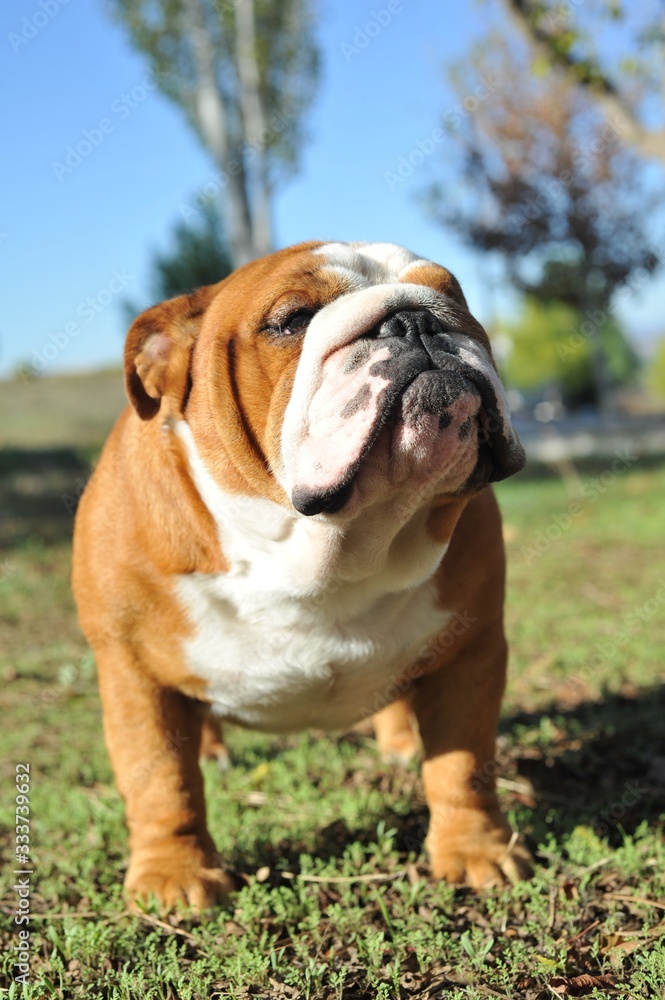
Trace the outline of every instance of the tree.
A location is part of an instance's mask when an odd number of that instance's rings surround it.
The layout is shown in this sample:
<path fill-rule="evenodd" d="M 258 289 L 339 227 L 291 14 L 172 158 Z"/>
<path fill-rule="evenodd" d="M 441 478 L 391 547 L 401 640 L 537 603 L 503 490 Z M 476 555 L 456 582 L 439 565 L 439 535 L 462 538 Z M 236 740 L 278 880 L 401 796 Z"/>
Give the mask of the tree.
<path fill-rule="evenodd" d="M 621 136 L 623 142 L 634 147 L 640 155 L 665 162 L 665 130 L 661 97 L 665 83 L 665 20 L 657 5 L 635 3 L 628 5 L 618 0 L 601 0 L 580 10 L 581 0 L 504 0 L 504 5 L 512 20 L 530 43 L 538 60 L 563 70 L 569 82 L 582 89 L 593 99 L 604 118 Z M 596 43 L 599 36 L 611 32 L 612 25 L 616 28 L 612 45 L 606 47 L 604 59 L 599 53 Z"/>
<path fill-rule="evenodd" d="M 302 118 L 314 95 L 319 63 L 318 52 L 314 43 L 310 0 L 108 0 L 114 17 L 127 29 L 132 45 L 148 56 L 157 84 L 181 109 L 219 169 L 223 216 L 234 267 L 272 250 L 271 200 L 278 180 L 295 168 L 303 139 Z"/>
<path fill-rule="evenodd" d="M 588 313 L 608 315 L 613 294 L 628 282 L 638 268 L 655 269 L 658 261 L 646 229 L 650 204 L 658 203 L 655 190 L 649 198 L 639 183 L 642 169 L 637 155 L 623 146 L 616 132 L 604 121 L 583 93 L 570 84 L 559 69 L 544 70 L 540 76 L 533 76 L 529 51 L 518 46 L 509 50 L 501 37 L 476 50 L 471 66 L 472 76 L 500 81 L 464 119 L 454 134 L 458 170 L 465 187 L 455 200 L 441 185 L 432 188 L 430 200 L 435 216 L 445 225 L 453 226 L 467 243 L 479 250 L 498 254 L 514 287 L 545 303 L 562 302 L 583 317 Z M 597 399 L 602 403 L 607 399 L 613 382 L 601 330 L 603 323 L 597 323 L 590 344 Z M 459 91 L 472 94 L 466 74 L 457 77 Z"/>
<path fill-rule="evenodd" d="M 625 384 L 637 371 L 637 358 L 621 329 L 612 317 L 605 314 L 597 329 L 571 306 L 556 300 L 545 302 L 527 295 L 518 318 L 502 323 L 500 329 L 510 346 L 502 363 L 502 373 L 510 385 L 526 391 L 541 391 L 555 387 L 561 392 L 563 402 L 570 407 L 599 404 L 593 365 L 592 346 L 592 331 L 601 343 L 607 367 L 608 388 Z"/>
<path fill-rule="evenodd" d="M 223 229 L 216 205 L 208 203 L 202 209 L 201 217 L 194 223 L 180 222 L 174 227 L 169 250 L 154 254 L 149 282 L 150 302 L 140 305 L 126 299 L 122 304 L 128 326 L 145 307 L 193 290 L 204 285 L 213 284 L 223 279 L 233 270 L 228 246 L 223 236 Z"/>
<path fill-rule="evenodd" d="M 658 342 L 654 356 L 649 366 L 647 374 L 647 385 L 656 397 L 660 400 L 665 400 L 665 337 L 662 337 Z"/>

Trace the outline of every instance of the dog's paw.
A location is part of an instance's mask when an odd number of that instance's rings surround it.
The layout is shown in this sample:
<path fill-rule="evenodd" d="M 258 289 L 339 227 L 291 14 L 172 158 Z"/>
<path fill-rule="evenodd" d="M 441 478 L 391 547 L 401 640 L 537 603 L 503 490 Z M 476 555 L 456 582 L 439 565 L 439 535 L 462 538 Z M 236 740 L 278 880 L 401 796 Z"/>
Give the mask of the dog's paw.
<path fill-rule="evenodd" d="M 478 809 L 447 807 L 433 813 L 426 842 L 433 876 L 451 883 L 468 885 L 475 889 L 516 882 L 529 878 L 532 873 L 532 858 L 527 849 L 520 843 L 498 810 L 489 812 Z"/>
<path fill-rule="evenodd" d="M 406 766 L 420 752 L 420 744 L 415 734 L 408 732 L 399 732 L 379 744 L 379 751 L 381 759 L 384 763 Z"/>
<path fill-rule="evenodd" d="M 125 881 L 125 890 L 132 908 L 137 910 L 154 899 L 161 910 L 168 911 L 180 906 L 198 910 L 205 910 L 224 900 L 232 892 L 238 888 L 236 880 L 224 870 L 206 862 L 195 855 L 188 859 L 179 852 L 171 859 L 161 851 L 158 856 L 143 855 L 132 859 Z"/>
<path fill-rule="evenodd" d="M 223 740 L 222 729 L 219 721 L 210 715 L 206 715 L 202 723 L 199 756 L 200 761 L 213 760 L 222 772 L 229 770 L 231 763 L 230 754 Z"/>
<path fill-rule="evenodd" d="M 217 764 L 218 769 L 223 773 L 230 769 L 231 765 L 231 760 L 229 752 L 226 746 L 221 743 L 206 746 L 200 753 L 200 762 L 211 761 Z"/>

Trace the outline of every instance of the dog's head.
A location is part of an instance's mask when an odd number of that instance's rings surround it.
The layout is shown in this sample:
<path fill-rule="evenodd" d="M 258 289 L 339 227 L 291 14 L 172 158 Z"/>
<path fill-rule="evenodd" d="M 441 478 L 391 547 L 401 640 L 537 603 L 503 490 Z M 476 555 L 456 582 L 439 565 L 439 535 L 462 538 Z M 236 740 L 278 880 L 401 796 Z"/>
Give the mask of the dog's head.
<path fill-rule="evenodd" d="M 185 417 L 209 472 L 224 490 L 266 497 L 305 515 L 348 519 L 369 505 L 393 497 L 413 512 L 440 496 L 465 497 L 522 469 L 525 454 L 511 425 L 505 394 L 496 372 L 487 335 L 470 313 L 457 280 L 444 268 L 391 244 L 310 243 L 293 247 L 248 264 L 221 282 L 150 309 L 136 320 L 126 340 L 125 367 L 129 398 L 142 419 Z"/>

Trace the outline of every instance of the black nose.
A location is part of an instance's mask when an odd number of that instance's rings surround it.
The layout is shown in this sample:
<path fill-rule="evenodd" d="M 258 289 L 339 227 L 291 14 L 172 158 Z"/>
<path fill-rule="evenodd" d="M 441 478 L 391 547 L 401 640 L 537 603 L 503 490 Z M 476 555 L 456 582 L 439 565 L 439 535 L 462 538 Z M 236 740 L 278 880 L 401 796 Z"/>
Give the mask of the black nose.
<path fill-rule="evenodd" d="M 294 489 L 292 497 L 292 504 L 299 513 L 308 516 L 312 516 L 323 512 L 334 513 L 342 509 L 348 500 L 353 489 L 353 480 L 334 492 L 328 493 L 315 492 L 301 487 Z"/>
<path fill-rule="evenodd" d="M 427 337 L 445 333 L 440 321 L 426 309 L 412 310 L 401 310 L 384 319 L 372 333 L 375 337 L 380 338 L 396 337 L 413 339 Z"/>

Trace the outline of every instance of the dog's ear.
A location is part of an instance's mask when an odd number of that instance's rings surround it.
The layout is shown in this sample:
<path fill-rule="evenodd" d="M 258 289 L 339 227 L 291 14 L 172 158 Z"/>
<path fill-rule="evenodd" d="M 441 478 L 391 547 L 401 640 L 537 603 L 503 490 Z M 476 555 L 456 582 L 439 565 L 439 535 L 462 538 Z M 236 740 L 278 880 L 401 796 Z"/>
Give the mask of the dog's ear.
<path fill-rule="evenodd" d="M 161 303 L 141 313 L 133 323 L 127 335 L 124 354 L 124 369 L 126 390 L 130 401 L 142 419 L 149 420 L 159 412 L 162 398 L 167 398 L 181 411 L 188 393 L 192 351 L 205 312 L 219 285 L 212 285 Z"/>

